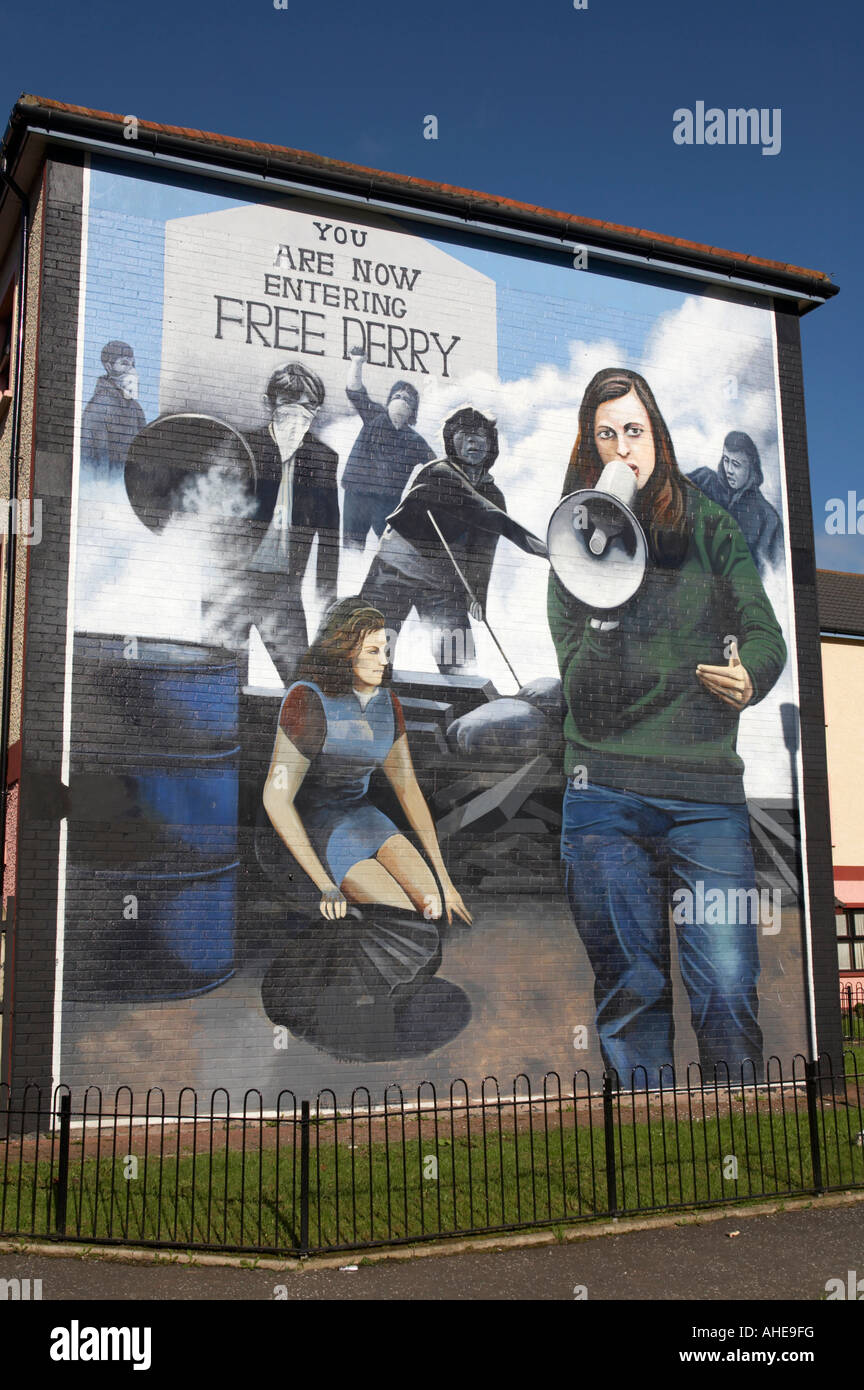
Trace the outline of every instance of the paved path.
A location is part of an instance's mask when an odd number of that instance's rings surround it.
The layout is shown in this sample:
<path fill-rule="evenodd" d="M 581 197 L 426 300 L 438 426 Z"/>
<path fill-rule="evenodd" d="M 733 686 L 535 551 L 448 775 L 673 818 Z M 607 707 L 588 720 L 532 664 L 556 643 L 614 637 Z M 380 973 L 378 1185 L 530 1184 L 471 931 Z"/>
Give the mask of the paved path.
<path fill-rule="evenodd" d="M 727 1217 L 702 1224 L 628 1232 L 564 1244 L 386 1261 L 348 1271 L 314 1268 L 314 1261 L 298 1272 L 122 1263 L 117 1261 L 0 1253 L 0 1278 L 42 1279 L 42 1300 L 200 1300 L 379 1301 L 574 1300 L 574 1286 L 584 1287 L 588 1300 L 824 1300 L 826 1281 L 856 1271 L 864 1297 L 864 1201 L 851 1205 L 784 1212 L 758 1217 Z M 361 1254 L 343 1256 L 346 1264 L 360 1263 Z"/>

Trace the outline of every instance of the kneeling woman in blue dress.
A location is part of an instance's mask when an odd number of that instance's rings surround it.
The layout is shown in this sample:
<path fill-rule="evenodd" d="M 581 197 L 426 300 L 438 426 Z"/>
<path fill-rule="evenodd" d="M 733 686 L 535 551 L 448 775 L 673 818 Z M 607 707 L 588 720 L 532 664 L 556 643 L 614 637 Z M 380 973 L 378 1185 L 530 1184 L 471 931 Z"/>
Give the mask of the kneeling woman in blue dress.
<path fill-rule="evenodd" d="M 300 664 L 297 681 L 286 691 L 264 793 L 264 808 L 282 841 L 320 892 L 320 913 L 332 920 L 345 917 L 349 904 L 379 904 L 421 913 L 428 922 L 455 913 L 468 924 L 472 920 L 444 865 L 432 818 L 414 774 L 400 702 L 387 686 L 389 667 L 384 615 L 357 597 L 343 599 L 332 607 L 321 631 Z M 437 875 L 438 882 L 420 853 L 390 819 L 368 801 L 371 772 L 381 767 Z"/>

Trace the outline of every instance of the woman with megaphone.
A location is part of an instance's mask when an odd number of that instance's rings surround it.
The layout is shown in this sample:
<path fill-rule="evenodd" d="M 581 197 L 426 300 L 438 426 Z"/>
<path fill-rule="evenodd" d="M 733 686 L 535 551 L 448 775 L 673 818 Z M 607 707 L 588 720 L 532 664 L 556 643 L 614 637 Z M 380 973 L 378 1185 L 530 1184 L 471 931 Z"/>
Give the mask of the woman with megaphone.
<path fill-rule="evenodd" d="M 740 712 L 766 697 L 787 661 L 784 639 L 741 530 L 729 514 L 687 481 L 678 466 L 669 432 L 645 378 L 630 370 L 609 367 L 596 374 L 585 391 L 563 496 L 595 489 L 601 477 L 630 470 L 636 487 L 626 514 L 635 520 L 645 561 L 632 594 L 601 621 L 602 597 L 578 597 L 561 579 L 550 534 L 549 620 L 563 682 L 567 785 L 563 809 L 562 852 L 570 908 L 595 974 L 596 1023 L 604 1063 L 622 1082 L 655 1085 L 675 1058 L 670 957 L 670 910 L 675 903 L 679 961 L 703 1068 L 726 1062 L 731 1070 L 749 1059 L 761 1071 L 762 1036 L 758 1021 L 758 921 L 731 920 L 758 899 L 742 766 L 736 747 Z M 605 540 L 593 547 L 599 577 Z"/>

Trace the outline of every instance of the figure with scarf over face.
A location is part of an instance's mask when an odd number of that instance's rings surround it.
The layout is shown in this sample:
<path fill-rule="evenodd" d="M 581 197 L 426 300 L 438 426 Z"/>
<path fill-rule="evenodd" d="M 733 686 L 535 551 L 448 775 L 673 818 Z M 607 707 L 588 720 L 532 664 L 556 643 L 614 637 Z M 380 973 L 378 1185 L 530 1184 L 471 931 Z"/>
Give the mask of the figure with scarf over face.
<path fill-rule="evenodd" d="M 88 482 L 101 483 L 123 480 L 125 463 L 130 444 L 146 423 L 145 415 L 138 401 L 138 380 L 133 349 L 125 342 L 114 340 L 105 344 L 100 357 L 106 374 L 98 379 L 93 395 L 84 409 L 82 423 L 81 448 L 82 461 Z"/>
<path fill-rule="evenodd" d="M 319 537 L 314 578 L 316 598 L 323 610 L 336 600 L 338 565 L 339 509 L 337 481 L 338 455 L 311 431 L 310 424 L 323 404 L 323 388 L 319 376 L 295 360 L 272 374 L 266 391 L 271 418 L 268 424 L 245 436 L 256 462 L 257 517 L 272 519 L 277 528 L 289 534 L 287 569 L 293 587 L 299 591 L 304 581 L 314 538 Z"/>
<path fill-rule="evenodd" d="M 712 468 L 702 467 L 687 476 L 708 497 L 722 506 L 738 523 L 758 570 L 763 576 L 769 568 L 780 563 L 783 555 L 783 535 L 782 524 L 776 511 L 760 491 L 763 478 L 759 452 L 752 438 L 745 432 L 733 431 L 726 434 L 721 460 L 716 473 Z"/>
<path fill-rule="evenodd" d="M 469 405 L 449 416 L 443 427 L 445 455 L 422 468 L 390 517 L 361 593 L 365 600 L 384 613 L 392 646 L 412 606 L 422 621 L 437 631 L 435 654 L 439 669 L 450 675 L 472 663 L 473 648 L 469 618 L 483 619 L 492 564 L 499 539 L 504 536 L 529 554 L 546 556 L 546 544 L 508 515 L 503 494 L 492 479 L 491 469 L 499 453 L 496 423 Z"/>
<path fill-rule="evenodd" d="M 415 469 L 433 459 L 434 452 L 424 438 L 412 428 L 417 418 L 419 396 L 415 387 L 405 380 L 396 381 L 391 387 L 385 407 L 372 400 L 362 382 L 362 367 L 366 358 L 363 348 L 354 348 L 347 389 L 348 398 L 364 422 L 348 459 L 342 481 L 345 492 L 343 520 L 343 541 L 348 549 L 364 550 L 370 527 L 380 539 L 388 516 L 400 499 L 406 483 Z"/>
<path fill-rule="evenodd" d="M 320 377 L 301 362 L 294 359 L 272 373 L 265 394 L 270 413 L 269 424 L 245 437 L 255 462 L 255 479 L 246 485 L 245 514 L 237 524 L 246 535 L 249 557 L 244 568 L 226 571 L 220 584 L 202 605 L 204 641 L 247 651 L 250 627 L 254 624 L 285 685 L 292 681 L 296 665 L 308 645 L 308 629 L 301 591 L 313 538 L 318 535 L 316 599 L 323 607 L 335 598 L 338 563 L 339 510 L 336 477 L 339 456 L 312 433 L 310 427 L 325 401 L 325 387 Z"/>

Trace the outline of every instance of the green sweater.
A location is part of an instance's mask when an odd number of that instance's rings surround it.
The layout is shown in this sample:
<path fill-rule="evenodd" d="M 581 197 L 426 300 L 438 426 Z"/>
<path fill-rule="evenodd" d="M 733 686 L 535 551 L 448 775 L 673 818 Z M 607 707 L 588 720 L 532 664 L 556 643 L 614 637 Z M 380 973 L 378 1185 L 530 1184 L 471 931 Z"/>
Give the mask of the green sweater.
<path fill-rule="evenodd" d="M 703 687 L 696 676 L 696 664 L 725 665 L 727 638 L 736 637 L 741 660 L 755 688 L 751 704 L 764 698 L 778 679 L 787 658 L 784 639 L 739 526 L 726 511 L 688 483 L 686 490 L 690 542 L 681 567 L 665 569 L 650 564 L 640 591 L 617 615 L 620 626 L 608 632 L 590 627 L 591 609 L 570 595 L 552 572 L 549 583 L 548 616 L 562 678 L 565 707 L 566 775 L 583 766 L 587 782 L 650 796 L 729 804 L 744 802 L 743 761 L 736 751 L 739 713 Z"/>

